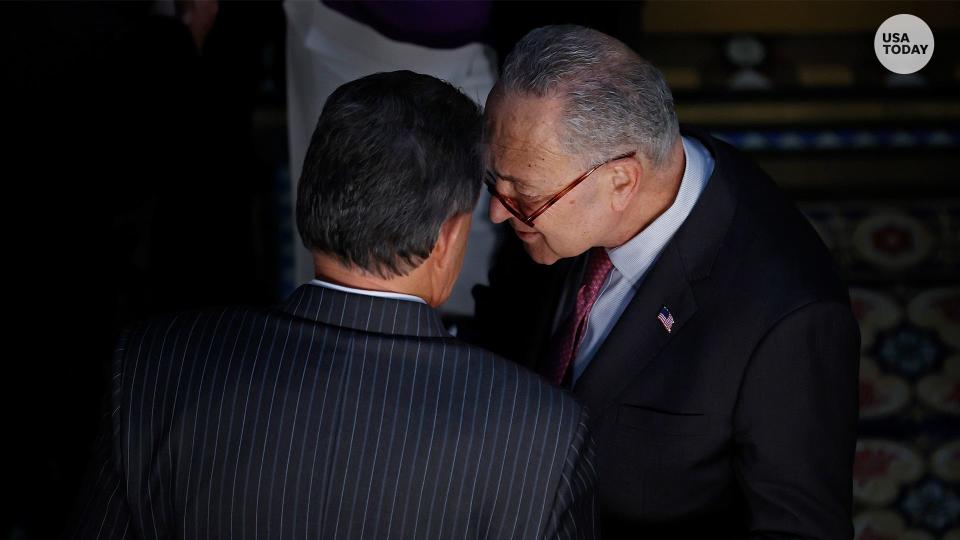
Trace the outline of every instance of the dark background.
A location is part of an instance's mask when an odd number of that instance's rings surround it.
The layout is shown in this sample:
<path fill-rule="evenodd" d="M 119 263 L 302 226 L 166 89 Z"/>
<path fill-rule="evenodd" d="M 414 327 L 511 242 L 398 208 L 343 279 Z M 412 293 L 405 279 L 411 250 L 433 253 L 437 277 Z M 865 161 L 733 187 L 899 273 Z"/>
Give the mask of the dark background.
<path fill-rule="evenodd" d="M 40 4 L 0 4 L 5 147 L 3 163 L 6 286 L 5 411 L 12 429 L 5 430 L 3 534 L 10 539 L 56 537 L 73 503 L 96 431 L 105 370 L 118 330 L 135 320 L 180 309 L 225 304 L 267 305 L 281 298 L 290 230 L 287 170 L 283 7 L 277 2 L 223 2 L 201 50 L 180 18 L 153 15 L 148 2 Z M 527 30 L 543 24 L 571 22 L 591 26 L 623 40 L 662 69 L 674 89 L 680 120 L 706 128 L 747 150 L 797 200 L 832 249 L 853 288 L 865 335 L 863 447 L 858 451 L 858 536 L 868 538 L 867 522 L 889 533 L 913 528 L 939 540 L 960 528 L 959 452 L 939 466 L 944 447 L 960 442 L 960 389 L 956 370 L 960 244 L 960 208 L 957 172 L 960 165 L 960 4 L 949 2 L 698 2 L 664 3 L 494 2 L 485 38 L 501 59 Z M 898 12 L 919 15 L 931 26 L 937 42 L 933 59 L 916 77 L 892 76 L 875 60 L 872 38 L 881 21 Z M 726 50 L 738 35 L 762 44 L 765 57 L 751 68 L 769 83 L 762 89 L 738 89 L 730 82 L 741 71 Z M 890 461 L 920 461 L 920 472 L 896 485 L 893 497 L 871 491 Z"/>

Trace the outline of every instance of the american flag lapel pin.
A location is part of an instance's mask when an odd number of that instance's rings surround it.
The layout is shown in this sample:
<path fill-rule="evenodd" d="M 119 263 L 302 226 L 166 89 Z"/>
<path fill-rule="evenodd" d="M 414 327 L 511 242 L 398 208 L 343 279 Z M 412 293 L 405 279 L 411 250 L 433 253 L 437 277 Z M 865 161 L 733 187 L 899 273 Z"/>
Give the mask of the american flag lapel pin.
<path fill-rule="evenodd" d="M 675 323 L 673 316 L 667 307 L 663 306 L 657 316 L 657 318 L 668 333 L 672 333 L 672 327 Z"/>

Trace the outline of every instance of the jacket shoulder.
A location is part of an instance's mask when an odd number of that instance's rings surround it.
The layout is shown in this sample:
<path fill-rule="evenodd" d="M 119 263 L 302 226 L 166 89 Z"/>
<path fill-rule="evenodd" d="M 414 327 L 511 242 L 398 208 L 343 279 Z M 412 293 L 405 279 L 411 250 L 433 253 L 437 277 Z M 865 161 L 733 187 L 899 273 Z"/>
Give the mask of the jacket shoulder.
<path fill-rule="evenodd" d="M 223 324 L 237 317 L 256 318 L 262 319 L 271 315 L 276 316 L 276 312 L 267 309 L 237 306 L 226 307 L 181 311 L 162 314 L 130 324 L 122 331 L 128 340 L 136 340 L 151 336 L 158 331 L 173 336 L 187 332 L 204 329 L 221 331 L 229 325 Z"/>
<path fill-rule="evenodd" d="M 477 378 L 483 378 L 482 372 L 489 373 L 495 379 L 492 383 L 495 387 L 500 384 L 509 391 L 516 393 L 516 407 L 520 410 L 526 410 L 545 418 L 551 414 L 556 415 L 555 420 L 571 425 L 576 425 L 581 415 L 585 413 L 584 408 L 569 392 L 550 383 L 534 372 L 519 364 L 480 347 L 462 342 L 457 342 L 476 356 L 482 359 L 482 363 L 477 363 Z M 497 384 L 496 379 L 501 380 Z"/>
<path fill-rule="evenodd" d="M 735 177 L 737 184 L 737 205 L 726 242 L 728 258 L 737 260 L 737 276 L 754 287 L 769 288 L 771 295 L 764 299 L 766 303 L 782 301 L 784 309 L 801 304 L 820 301 L 832 301 L 847 302 L 846 286 L 831 254 L 812 225 L 795 204 L 765 172 L 739 151 L 725 143 L 717 141 L 718 152 L 717 161 L 722 163 L 724 174 Z"/>
<path fill-rule="evenodd" d="M 165 314 L 133 323 L 125 328 L 121 334 L 114 352 L 114 362 L 113 369 L 115 373 L 140 367 L 148 367 L 158 363 L 168 363 L 174 356 L 189 360 L 201 349 L 206 350 L 212 346 L 223 346 L 229 336 L 239 337 L 264 328 L 267 319 L 276 318 L 277 313 L 264 309 L 237 307 L 226 307 L 214 309 L 196 310 Z"/>

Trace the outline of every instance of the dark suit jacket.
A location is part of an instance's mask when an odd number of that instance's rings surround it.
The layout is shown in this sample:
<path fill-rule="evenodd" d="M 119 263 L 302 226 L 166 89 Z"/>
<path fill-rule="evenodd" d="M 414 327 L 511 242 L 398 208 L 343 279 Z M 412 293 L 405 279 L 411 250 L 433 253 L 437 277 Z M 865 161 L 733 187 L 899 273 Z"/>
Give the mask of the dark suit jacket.
<path fill-rule="evenodd" d="M 495 538 L 592 537 L 595 530 L 593 492 L 595 473 L 582 410 L 570 396 L 541 382 L 536 375 L 480 349 L 450 338 L 435 311 L 420 303 L 358 295 L 307 285 L 298 289 L 280 309 L 269 311 L 231 309 L 178 315 L 137 326 L 122 337 L 113 362 L 113 388 L 98 460 L 91 471 L 90 492 L 81 502 L 79 524 L 69 533 L 85 538 Z"/>
<path fill-rule="evenodd" d="M 765 174 L 730 146 L 699 133 L 684 131 L 700 139 L 715 157 L 714 173 L 691 214 L 662 253 L 573 390 L 595 418 L 604 535 L 656 538 L 794 537 L 836 539 L 851 537 L 852 469 L 857 413 L 859 334 L 846 291 L 824 246 L 808 223 Z M 532 265 L 515 242 L 504 249 L 512 250 L 492 272 L 490 288 L 476 290 L 477 321 L 462 335 L 534 368 L 543 358 L 552 330 L 569 309 L 582 259 L 561 261 L 550 267 Z M 656 316 L 665 305 L 676 321 L 668 333 Z"/>

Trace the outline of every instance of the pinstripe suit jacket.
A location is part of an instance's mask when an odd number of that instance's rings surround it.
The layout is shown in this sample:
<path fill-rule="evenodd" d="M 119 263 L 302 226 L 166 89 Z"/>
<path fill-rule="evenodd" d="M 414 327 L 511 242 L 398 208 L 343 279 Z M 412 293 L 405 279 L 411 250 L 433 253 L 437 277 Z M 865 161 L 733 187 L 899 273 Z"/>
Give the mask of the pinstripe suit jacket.
<path fill-rule="evenodd" d="M 436 312 L 418 302 L 370 297 L 305 284 L 275 311 L 233 309 L 184 314 L 133 327 L 122 337 L 114 357 L 109 411 L 88 485 L 91 492 L 80 501 L 76 526 L 67 533 L 86 538 L 481 538 L 591 537 L 595 535 L 592 452 L 582 410 L 567 394 L 543 383 L 534 375 L 483 350 L 455 340 L 446 333 Z"/>

